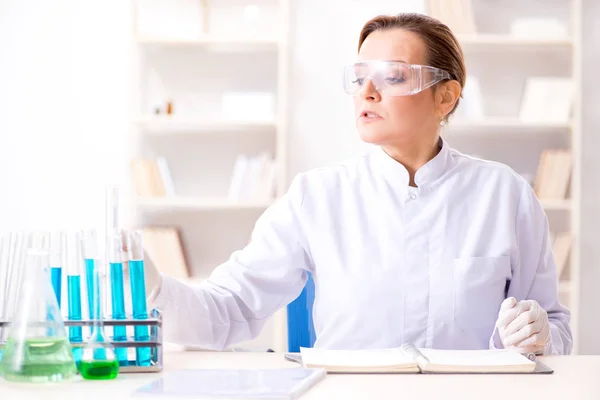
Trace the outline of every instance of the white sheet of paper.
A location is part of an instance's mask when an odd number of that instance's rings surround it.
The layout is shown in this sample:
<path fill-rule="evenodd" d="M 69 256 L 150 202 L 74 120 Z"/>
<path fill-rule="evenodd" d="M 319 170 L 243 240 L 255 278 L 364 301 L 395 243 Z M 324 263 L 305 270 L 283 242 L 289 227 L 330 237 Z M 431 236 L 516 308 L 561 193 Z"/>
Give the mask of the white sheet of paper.
<path fill-rule="evenodd" d="M 380 367 L 391 366 L 412 365 L 416 362 L 400 348 L 373 350 L 330 350 L 310 348 L 301 348 L 302 362 L 306 365 L 340 366 L 359 367 Z"/>
<path fill-rule="evenodd" d="M 419 349 L 424 356 L 429 359 L 430 363 L 440 365 L 473 366 L 493 366 L 497 365 L 508 366 L 530 364 L 536 364 L 524 356 L 513 350 L 461 350 L 457 351 L 453 350 Z"/>

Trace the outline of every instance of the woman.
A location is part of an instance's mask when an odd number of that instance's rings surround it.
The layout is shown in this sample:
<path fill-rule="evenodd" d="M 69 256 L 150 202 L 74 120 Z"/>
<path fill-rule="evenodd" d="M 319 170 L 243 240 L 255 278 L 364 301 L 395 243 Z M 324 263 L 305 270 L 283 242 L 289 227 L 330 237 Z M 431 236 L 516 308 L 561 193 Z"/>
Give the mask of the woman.
<path fill-rule="evenodd" d="M 316 290 L 313 317 L 318 347 L 352 349 L 396 347 L 408 341 L 420 347 L 458 349 L 515 348 L 521 351 L 542 354 L 568 354 L 571 350 L 570 313 L 557 301 L 557 277 L 548 237 L 548 226 L 545 214 L 528 183 L 505 165 L 467 157 L 452 149 L 440 137 L 440 129 L 457 106 L 466 75 L 462 51 L 449 29 L 437 20 L 418 14 L 401 14 L 397 16 L 379 16 L 366 23 L 360 35 L 358 62 L 345 69 L 345 91 L 354 97 L 356 124 L 362 140 L 380 147 L 367 155 L 332 167 L 313 170 L 295 177 L 288 192 L 259 218 L 248 246 L 234 254 L 199 287 L 193 288 L 148 268 L 147 278 L 154 305 L 166 312 L 166 336 L 170 341 L 218 349 L 256 337 L 269 316 L 296 298 L 304 287 L 309 270 L 314 276 Z"/>

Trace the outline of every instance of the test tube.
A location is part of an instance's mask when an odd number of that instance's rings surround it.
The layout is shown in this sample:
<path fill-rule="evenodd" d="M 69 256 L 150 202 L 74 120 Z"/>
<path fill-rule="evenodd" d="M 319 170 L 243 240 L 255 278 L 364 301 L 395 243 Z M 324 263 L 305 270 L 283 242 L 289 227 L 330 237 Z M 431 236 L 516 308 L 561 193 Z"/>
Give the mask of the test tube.
<path fill-rule="evenodd" d="M 96 319 L 100 313 L 100 303 L 94 303 L 94 291 L 99 289 L 98 285 L 95 284 L 95 278 L 98 273 L 96 266 L 96 260 L 98 257 L 98 244 L 96 231 L 92 229 L 81 232 L 82 255 L 85 268 L 86 283 L 88 307 L 89 315 L 90 319 Z"/>
<path fill-rule="evenodd" d="M 59 308 L 61 307 L 62 274 L 62 268 L 65 262 L 65 236 L 63 232 L 53 232 L 50 236 L 50 273 L 52 285 L 57 301 Z"/>
<path fill-rule="evenodd" d="M 123 320 L 126 319 L 125 307 L 124 288 L 123 263 L 122 257 L 123 243 L 121 230 L 114 230 L 108 236 L 108 240 L 107 244 L 109 265 L 111 295 L 112 315 L 113 319 Z M 127 342 L 127 337 L 126 326 L 115 326 L 113 329 L 113 340 Z M 123 347 L 115 349 L 115 353 L 120 365 L 128 365 L 127 348 Z"/>
<path fill-rule="evenodd" d="M 76 321 L 82 319 L 81 290 L 81 276 L 83 263 L 81 243 L 82 239 L 81 233 L 67 235 L 65 242 L 65 262 L 64 266 L 67 276 L 67 291 L 68 313 L 68 319 Z M 69 339 L 71 343 L 81 343 L 83 339 L 82 327 L 69 327 Z M 75 361 L 78 366 L 82 358 L 82 349 L 77 347 L 73 347 L 73 354 Z"/>
<path fill-rule="evenodd" d="M 105 202 L 106 254 L 109 266 L 111 297 L 112 313 L 114 319 L 126 319 L 123 276 L 123 240 L 121 231 L 119 229 L 119 190 L 118 186 L 107 186 L 105 191 L 106 195 Z M 127 341 L 127 334 L 125 326 L 115 326 L 113 329 L 113 340 L 118 341 Z M 127 348 L 116 348 L 115 352 L 120 365 L 127 365 Z"/>
<path fill-rule="evenodd" d="M 145 283 L 142 233 L 139 229 L 128 233 L 127 238 L 127 244 L 129 260 L 130 283 L 132 296 L 132 301 L 133 317 L 136 319 L 148 319 L 147 311 Z M 149 366 L 151 363 L 151 351 L 149 347 L 136 347 L 136 365 L 141 366 Z M 134 337 L 136 341 L 149 341 L 148 326 L 134 326 Z"/>
<path fill-rule="evenodd" d="M 118 210 L 119 212 L 119 190 L 118 186 L 106 186 L 105 218 L 107 239 L 107 242 L 116 228 L 117 230 L 119 226 L 118 222 L 119 218 Z"/>
<path fill-rule="evenodd" d="M 8 274 L 5 283 L 5 288 L 6 316 L 9 321 L 15 315 L 18 296 L 22 283 L 25 267 L 26 254 L 31 242 L 31 236 L 22 232 L 12 232 L 9 238 L 9 251 L 7 261 Z"/>

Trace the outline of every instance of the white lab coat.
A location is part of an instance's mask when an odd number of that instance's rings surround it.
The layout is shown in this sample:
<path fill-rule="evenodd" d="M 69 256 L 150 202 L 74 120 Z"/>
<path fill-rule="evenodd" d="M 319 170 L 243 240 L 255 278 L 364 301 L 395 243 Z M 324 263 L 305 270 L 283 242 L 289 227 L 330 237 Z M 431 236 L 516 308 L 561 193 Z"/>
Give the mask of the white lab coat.
<path fill-rule="evenodd" d="M 287 193 L 266 211 L 257 222 L 249 244 L 216 269 L 207 281 L 195 288 L 165 276 L 153 304 L 165 312 L 165 340 L 191 345 L 220 349 L 256 337 L 269 317 L 297 297 L 304 286 L 310 270 L 315 282 L 314 325 L 317 337 L 315 347 L 338 349 L 394 348 L 408 341 L 420 347 L 447 349 L 482 349 L 502 346 L 494 327 L 501 302 L 508 296 L 535 300 L 547 311 L 551 327 L 551 345 L 546 353 L 565 354 L 571 351 L 570 313 L 557 299 L 557 275 L 550 244 L 546 216 L 528 183 L 507 166 L 466 156 L 456 151 L 440 140 L 442 147 L 438 155 L 417 171 L 415 178 L 417 188 L 409 186 L 409 175 L 406 169 L 380 149 L 342 164 L 301 174 L 294 179 Z"/>

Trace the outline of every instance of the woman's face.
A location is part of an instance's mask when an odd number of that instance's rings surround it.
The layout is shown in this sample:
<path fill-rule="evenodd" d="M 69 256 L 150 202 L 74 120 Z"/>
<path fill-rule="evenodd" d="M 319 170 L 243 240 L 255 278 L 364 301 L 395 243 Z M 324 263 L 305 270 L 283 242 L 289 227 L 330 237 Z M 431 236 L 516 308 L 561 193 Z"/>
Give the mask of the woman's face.
<path fill-rule="evenodd" d="M 412 142 L 420 137 L 428 136 L 427 140 L 437 134 L 441 117 L 435 115 L 436 107 L 431 87 L 414 95 L 404 96 L 391 96 L 379 93 L 370 80 L 367 80 L 361 90 L 354 98 L 356 125 L 362 140 L 369 143 L 380 145 L 402 144 Z M 364 41 L 358 55 L 358 61 L 380 60 L 399 61 L 411 64 L 427 65 L 427 49 L 424 42 L 417 34 L 401 29 L 392 29 L 372 32 Z M 378 115 L 374 117 L 364 115 L 366 110 Z"/>

